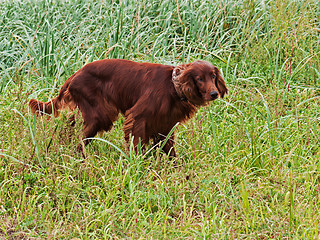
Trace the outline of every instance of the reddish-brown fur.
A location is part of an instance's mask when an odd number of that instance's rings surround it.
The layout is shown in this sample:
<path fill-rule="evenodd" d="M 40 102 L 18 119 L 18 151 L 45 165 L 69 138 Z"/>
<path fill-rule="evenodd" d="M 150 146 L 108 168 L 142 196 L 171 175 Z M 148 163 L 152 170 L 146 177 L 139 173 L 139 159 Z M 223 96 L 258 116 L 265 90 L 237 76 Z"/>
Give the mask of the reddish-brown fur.
<path fill-rule="evenodd" d="M 139 63 L 131 61 L 118 59 L 106 59 L 93 62 L 86 65 L 70 77 L 62 87 L 58 96 L 47 103 L 43 103 L 34 99 L 30 100 L 29 107 L 33 113 L 39 111 L 57 116 L 60 109 L 67 107 L 71 111 L 78 107 L 82 114 L 84 121 L 84 138 L 92 138 L 100 131 L 109 131 L 121 112 L 125 117 L 124 128 L 125 138 L 127 142 L 132 134 L 133 142 L 136 147 L 139 142 L 139 137 L 143 145 L 152 139 L 157 143 L 164 140 L 176 123 L 184 121 L 190 118 L 200 106 L 204 105 L 210 101 L 215 100 L 218 96 L 223 97 L 228 90 L 218 69 L 206 61 L 197 61 L 193 63 L 174 66 L 149 63 Z M 163 150 L 171 156 L 175 156 L 173 136 L 165 144 Z M 91 140 L 85 139 L 85 145 Z"/>

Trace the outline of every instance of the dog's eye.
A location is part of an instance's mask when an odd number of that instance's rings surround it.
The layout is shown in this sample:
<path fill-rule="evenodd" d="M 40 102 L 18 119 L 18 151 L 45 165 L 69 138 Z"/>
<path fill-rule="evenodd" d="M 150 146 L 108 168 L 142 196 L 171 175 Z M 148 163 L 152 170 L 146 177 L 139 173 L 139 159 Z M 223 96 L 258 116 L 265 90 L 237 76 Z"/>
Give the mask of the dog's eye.
<path fill-rule="evenodd" d="M 217 77 L 214 75 L 212 75 L 212 79 L 215 79 Z"/>
<path fill-rule="evenodd" d="M 198 80 L 199 82 L 203 82 L 203 79 L 199 77 Z"/>

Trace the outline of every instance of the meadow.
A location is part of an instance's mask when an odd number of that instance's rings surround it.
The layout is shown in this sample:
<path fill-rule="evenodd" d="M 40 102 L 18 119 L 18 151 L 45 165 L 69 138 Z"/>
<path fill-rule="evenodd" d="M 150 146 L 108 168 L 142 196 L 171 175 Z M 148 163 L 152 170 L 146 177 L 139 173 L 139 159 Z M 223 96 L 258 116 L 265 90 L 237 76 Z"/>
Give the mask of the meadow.
<path fill-rule="evenodd" d="M 92 0 L 59 1 L 49 0 L 2 1 L 0 3 L 0 239 L 108 239 L 112 238 L 159 239 L 319 239 L 320 235 L 320 72 L 319 46 L 320 42 L 320 2 L 315 0 L 225 0 L 221 1 L 203 0 L 117 0 L 96 1 Z M 178 125 L 176 129 L 176 149 L 178 157 L 172 161 L 165 154 L 149 145 L 146 151 L 135 152 L 132 147 L 126 148 L 122 129 L 123 117 L 119 118 L 110 132 L 105 133 L 85 148 L 85 158 L 75 150 L 81 136 L 81 123 L 70 129 L 65 113 L 58 118 L 36 117 L 28 113 L 27 103 L 32 97 L 45 102 L 57 95 L 60 87 L 70 75 L 87 63 L 103 58 L 117 58 L 174 65 L 194 61 L 199 59 L 209 61 L 220 69 L 229 89 L 229 95 L 200 109 L 190 121 Z"/>

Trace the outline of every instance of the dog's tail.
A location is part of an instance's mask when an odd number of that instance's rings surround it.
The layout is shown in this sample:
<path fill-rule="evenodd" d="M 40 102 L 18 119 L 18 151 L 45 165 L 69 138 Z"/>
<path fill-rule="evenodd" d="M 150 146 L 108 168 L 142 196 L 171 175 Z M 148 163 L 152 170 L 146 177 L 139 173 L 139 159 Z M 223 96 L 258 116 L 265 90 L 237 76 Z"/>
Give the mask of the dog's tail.
<path fill-rule="evenodd" d="M 70 94 L 68 90 L 68 88 L 74 76 L 73 74 L 65 83 L 61 88 L 58 96 L 54 98 L 47 102 L 42 102 L 38 100 L 32 98 L 29 102 L 29 108 L 32 113 L 38 113 L 42 115 L 45 113 L 48 114 L 53 114 L 56 118 L 59 114 L 59 110 L 63 109 L 68 106 L 71 111 L 75 108 L 75 105 Z"/>
<path fill-rule="evenodd" d="M 45 113 L 50 114 L 54 113 L 54 116 L 58 116 L 58 100 L 56 97 L 48 102 L 42 102 L 35 99 L 31 99 L 29 102 L 29 108 L 32 113 L 34 113 L 38 112 L 41 114 Z"/>

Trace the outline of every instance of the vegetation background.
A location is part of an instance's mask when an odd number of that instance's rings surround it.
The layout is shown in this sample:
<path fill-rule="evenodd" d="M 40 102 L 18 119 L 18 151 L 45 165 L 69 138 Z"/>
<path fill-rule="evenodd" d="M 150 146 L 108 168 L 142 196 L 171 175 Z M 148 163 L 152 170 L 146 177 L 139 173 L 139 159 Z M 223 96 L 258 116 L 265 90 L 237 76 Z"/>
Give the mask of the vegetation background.
<path fill-rule="evenodd" d="M 203 0 L 108 0 L 104 1 L 84 0 L 70 1 L 38 0 L 8 1 L 0 2 L 0 239 L 107 239 L 111 238 L 200 239 L 232 239 L 236 238 L 281 239 L 298 238 L 318 239 L 320 235 L 320 149 L 319 66 L 320 2 L 315 0 L 225 0 L 221 1 Z M 230 91 L 226 98 L 201 109 L 192 120 L 177 127 L 177 168 L 159 149 L 137 154 L 124 146 L 121 117 L 111 132 L 100 137 L 86 148 L 86 159 L 76 152 L 75 147 L 81 137 L 81 126 L 70 129 L 65 115 L 55 119 L 36 118 L 28 113 L 27 104 L 31 97 L 46 101 L 57 95 L 59 88 L 67 78 L 85 64 L 102 58 L 119 58 L 167 64 L 180 64 L 200 59 L 209 61 L 220 68 Z"/>

